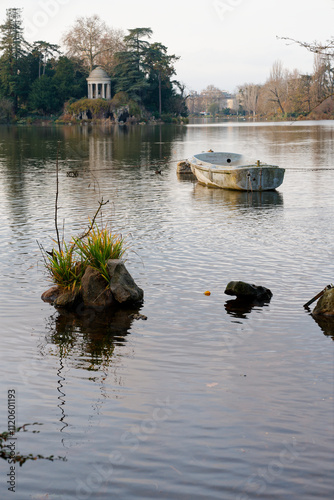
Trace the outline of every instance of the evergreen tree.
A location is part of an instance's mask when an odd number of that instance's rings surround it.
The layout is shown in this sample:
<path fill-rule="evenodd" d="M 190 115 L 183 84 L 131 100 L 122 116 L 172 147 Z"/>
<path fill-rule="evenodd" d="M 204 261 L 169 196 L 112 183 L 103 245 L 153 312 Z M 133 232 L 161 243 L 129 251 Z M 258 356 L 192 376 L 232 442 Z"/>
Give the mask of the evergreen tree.
<path fill-rule="evenodd" d="M 53 77 L 45 75 L 42 75 L 41 78 L 36 79 L 32 85 L 30 94 L 29 95 L 29 106 L 32 111 L 36 111 L 42 114 L 47 114 L 54 113 L 58 112 L 61 108 L 63 102 L 59 94 L 58 89 Z"/>
<path fill-rule="evenodd" d="M 4 24 L 0 25 L 1 38 L 0 41 L 0 51 L 2 51 L 2 56 L 0 62 L 0 75 L 1 91 L 2 95 L 7 96 L 12 98 L 14 102 L 14 109 L 16 113 L 18 105 L 18 88 L 20 77 L 21 68 L 20 67 L 20 62 L 22 58 L 26 53 L 26 47 L 28 46 L 23 37 L 23 31 L 21 15 L 22 9 L 16 8 L 11 8 L 6 10 L 6 20 Z"/>
<path fill-rule="evenodd" d="M 162 109 L 162 93 L 164 89 L 166 99 L 173 94 L 172 82 L 170 81 L 171 76 L 175 74 L 175 70 L 172 64 L 180 58 L 173 55 L 167 55 L 167 47 L 159 43 L 154 43 L 149 45 L 145 52 L 144 61 L 144 66 L 148 73 L 148 77 L 151 84 L 150 87 L 154 87 L 158 90 L 154 92 L 157 97 L 152 101 L 158 103 L 159 114 L 161 117 Z"/>

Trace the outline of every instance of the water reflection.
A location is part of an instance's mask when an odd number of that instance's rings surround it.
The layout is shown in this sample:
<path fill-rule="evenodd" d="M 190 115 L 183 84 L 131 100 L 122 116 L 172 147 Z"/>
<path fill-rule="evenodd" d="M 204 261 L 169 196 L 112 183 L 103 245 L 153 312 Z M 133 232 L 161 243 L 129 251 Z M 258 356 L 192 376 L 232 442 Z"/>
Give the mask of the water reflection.
<path fill-rule="evenodd" d="M 334 318 L 329 316 L 324 316 L 320 315 L 314 316 L 312 314 L 312 316 L 314 320 L 319 326 L 324 334 L 325 335 L 332 338 L 333 342 L 334 340 Z"/>
<path fill-rule="evenodd" d="M 117 310 L 107 313 L 97 313 L 92 310 L 88 310 L 84 314 L 80 315 L 70 312 L 57 313 L 49 318 L 48 331 L 46 338 L 47 342 L 58 346 L 58 354 L 60 358 L 70 357 L 76 366 L 88 370 L 98 371 L 101 367 L 105 368 L 110 365 L 114 351 L 116 345 L 124 345 L 133 321 L 133 315 L 139 313 L 140 305 L 135 308 Z"/>
<path fill-rule="evenodd" d="M 232 210 L 240 208 L 244 208 L 251 207 L 255 208 L 259 207 L 274 208 L 278 206 L 283 206 L 283 194 L 277 191 L 250 192 L 244 191 L 238 191 L 214 188 L 209 188 L 198 183 L 197 183 L 194 188 L 193 194 L 195 199 L 201 201 L 210 201 L 217 205 L 223 205 Z"/>
<path fill-rule="evenodd" d="M 242 300 L 239 298 L 227 300 L 224 306 L 227 313 L 233 317 L 238 318 L 247 319 L 249 313 L 255 308 L 266 306 L 268 305 L 268 302 L 252 301 L 248 301 Z"/>

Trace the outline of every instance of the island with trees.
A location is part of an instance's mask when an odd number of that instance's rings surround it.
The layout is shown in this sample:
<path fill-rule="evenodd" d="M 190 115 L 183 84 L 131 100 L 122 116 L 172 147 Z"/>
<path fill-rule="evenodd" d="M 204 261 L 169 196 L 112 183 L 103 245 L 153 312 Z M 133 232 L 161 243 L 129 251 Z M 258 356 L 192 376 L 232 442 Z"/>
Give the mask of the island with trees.
<path fill-rule="evenodd" d="M 175 74 L 174 62 L 178 60 L 178 56 L 168 54 L 168 48 L 161 43 L 149 43 L 153 33 L 150 28 L 139 28 L 128 30 L 127 36 L 120 30 L 111 29 L 98 15 L 78 18 L 73 26 L 64 34 L 61 40 L 66 50 L 66 54 L 61 53 L 60 46 L 41 40 L 35 41 L 32 45 L 25 41 L 21 8 L 11 8 L 6 11 L 6 20 L 0 27 L 0 122 L 23 121 L 27 118 L 46 116 L 68 120 L 75 120 L 77 115 L 84 112 L 97 119 L 114 117 L 119 108 L 127 109 L 129 118 L 139 121 L 151 119 L 178 120 L 187 117 L 186 99 L 184 93 L 185 87 L 173 78 Z M 100 67 L 111 77 L 111 99 L 87 99 L 87 78 L 95 67 Z"/>

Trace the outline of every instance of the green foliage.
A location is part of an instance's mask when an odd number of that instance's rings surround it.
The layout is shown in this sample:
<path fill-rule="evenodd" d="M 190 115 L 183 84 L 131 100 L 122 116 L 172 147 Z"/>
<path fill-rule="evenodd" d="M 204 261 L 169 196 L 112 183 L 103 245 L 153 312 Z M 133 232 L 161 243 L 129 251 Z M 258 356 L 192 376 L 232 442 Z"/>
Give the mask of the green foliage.
<path fill-rule="evenodd" d="M 0 74 L 1 92 L 3 96 L 12 98 L 14 102 L 14 107 L 16 112 L 18 97 L 18 91 L 17 87 L 20 71 L 20 59 L 26 54 L 25 47 L 27 44 L 23 37 L 23 31 L 21 15 L 21 9 L 17 8 L 11 8 L 6 10 L 6 22 L 0 26 L 1 37 L 0 42 L 0 51 L 2 51 Z"/>
<path fill-rule="evenodd" d="M 98 270 L 105 279 L 109 282 L 109 276 L 107 268 L 107 261 L 110 259 L 118 259 L 122 257 L 126 250 L 124 239 L 117 234 L 113 234 L 106 228 L 101 229 L 94 223 L 84 237 L 73 238 L 69 246 L 63 243 L 63 249 L 53 249 L 52 252 L 47 252 L 41 247 L 45 265 L 49 275 L 52 281 L 63 288 L 71 290 L 80 289 L 82 278 L 88 265 Z"/>
<path fill-rule="evenodd" d="M 59 95 L 57 86 L 52 77 L 46 75 L 42 75 L 39 79 L 35 80 L 31 87 L 31 91 L 29 95 L 29 106 L 31 110 L 37 110 L 44 114 L 55 113 L 59 111 L 62 105 L 62 101 L 60 95 Z"/>
<path fill-rule="evenodd" d="M 116 93 L 112 99 L 111 101 L 111 105 L 117 109 L 117 108 L 122 107 L 128 105 L 130 100 L 128 95 L 126 92 L 122 91 L 121 91 L 117 93 Z"/>
<path fill-rule="evenodd" d="M 86 93 L 87 89 L 86 74 L 84 74 L 75 67 L 75 63 L 71 60 L 64 56 L 60 56 L 57 62 L 55 74 L 53 80 L 56 85 L 57 85 L 58 93 L 63 104 L 66 101 L 71 98 L 80 98 Z"/>
<path fill-rule="evenodd" d="M 90 111 L 94 118 L 101 118 L 106 115 L 108 115 L 111 111 L 111 102 L 103 99 L 90 99 L 84 98 L 69 105 L 66 109 L 67 113 L 71 113 L 75 115 L 79 115 L 81 113 Z"/>
<path fill-rule="evenodd" d="M 11 118 L 12 118 L 14 109 L 13 108 L 13 104 L 12 100 L 4 98 L 0 98 L 0 123 L 9 123 Z"/>
<path fill-rule="evenodd" d="M 85 262 L 82 260 L 78 260 L 74 254 L 74 248 L 73 244 L 68 247 L 64 242 L 63 249 L 59 250 L 53 249 L 51 253 L 44 252 L 45 264 L 48 272 L 53 282 L 58 285 L 64 288 L 73 290 L 80 287 L 81 279 L 85 270 Z"/>
<path fill-rule="evenodd" d="M 89 101 L 83 97 L 87 94 L 87 71 L 84 67 L 81 60 L 72 53 L 70 58 L 59 54 L 59 46 L 43 40 L 34 41 L 31 46 L 24 40 L 21 13 L 22 9 L 12 8 L 6 10 L 6 19 L 0 27 L 0 98 L 12 99 L 14 110 L 14 115 L 19 119 L 26 115 L 28 111 L 46 115 L 59 113 L 65 103 L 73 99 L 80 101 L 67 110 L 69 114 L 77 115 L 89 111 L 91 116 L 98 119 L 111 116 L 112 109 L 128 106 L 130 115 L 141 119 L 146 110 L 151 113 L 170 113 L 186 115 L 186 108 L 183 93 L 179 94 L 175 92 L 175 85 L 180 88 L 180 84 L 170 79 L 175 72 L 173 64 L 178 58 L 174 55 L 169 55 L 165 46 L 160 43 L 149 43 L 153 33 L 151 28 L 131 28 L 121 44 L 115 45 L 115 49 L 105 52 L 101 64 L 111 69 L 112 90 L 115 94 L 110 108 L 110 101 L 96 99 Z M 88 42 L 82 33 L 81 47 L 84 52 L 90 49 L 84 44 Z"/>
<path fill-rule="evenodd" d="M 76 246 L 76 251 L 81 259 L 85 259 L 85 263 L 98 270 L 108 283 L 110 279 L 107 268 L 107 261 L 111 259 L 118 259 L 122 257 L 125 251 L 124 244 L 124 239 L 115 234 L 111 234 L 107 229 L 99 229 L 96 224 L 85 239 L 74 239 L 74 243 Z"/>

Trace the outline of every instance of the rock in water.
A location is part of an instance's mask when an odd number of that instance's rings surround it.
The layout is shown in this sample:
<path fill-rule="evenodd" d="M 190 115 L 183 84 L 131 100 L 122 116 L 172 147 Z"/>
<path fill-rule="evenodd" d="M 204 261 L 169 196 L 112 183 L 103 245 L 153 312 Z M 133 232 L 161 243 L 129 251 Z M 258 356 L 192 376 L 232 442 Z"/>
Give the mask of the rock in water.
<path fill-rule="evenodd" d="M 124 262 L 119 259 L 112 259 L 107 261 L 107 267 L 110 278 L 110 282 L 109 286 L 113 296 L 119 304 L 128 303 L 132 303 L 139 302 L 143 300 L 143 290 L 137 286 L 135 282 L 130 274 L 125 267 Z"/>
<path fill-rule="evenodd" d="M 113 304 L 114 300 L 110 290 L 108 286 L 108 282 L 103 278 L 98 270 L 90 266 L 88 266 L 82 278 L 81 283 L 81 291 L 83 302 L 85 307 L 93 308 L 97 308 L 102 310 L 107 308 Z"/>
<path fill-rule="evenodd" d="M 227 295 L 231 295 L 235 296 L 240 299 L 250 301 L 255 300 L 261 302 L 269 302 L 273 294 L 269 289 L 262 286 L 258 286 L 244 282 L 240 281 L 230 281 L 226 287 L 225 292 Z"/>
<path fill-rule="evenodd" d="M 319 299 L 313 311 L 312 310 L 312 315 L 317 316 L 317 315 L 334 316 L 334 288 L 329 288 L 331 289 L 326 290 L 322 296 Z"/>
<path fill-rule="evenodd" d="M 137 286 L 132 277 L 125 267 L 123 260 L 112 259 L 107 262 L 107 267 L 110 278 L 108 282 L 98 270 L 90 266 L 87 267 L 82 278 L 80 287 L 73 290 L 65 289 L 59 286 L 54 286 L 42 294 L 42 300 L 51 304 L 60 309 L 74 311 L 80 306 L 81 310 L 83 308 L 94 309 L 100 312 L 112 309 L 116 309 L 121 305 L 127 307 L 130 305 L 142 302 L 144 294 L 142 289 Z"/>

